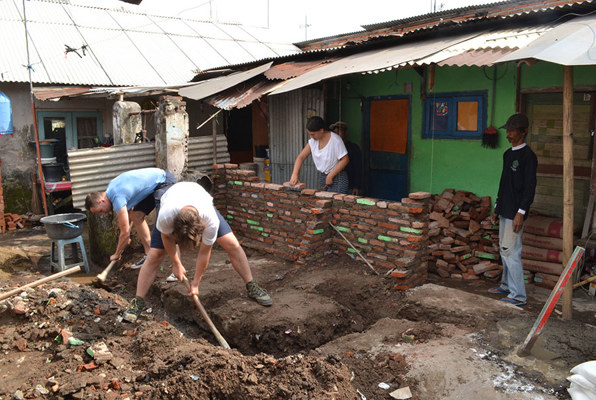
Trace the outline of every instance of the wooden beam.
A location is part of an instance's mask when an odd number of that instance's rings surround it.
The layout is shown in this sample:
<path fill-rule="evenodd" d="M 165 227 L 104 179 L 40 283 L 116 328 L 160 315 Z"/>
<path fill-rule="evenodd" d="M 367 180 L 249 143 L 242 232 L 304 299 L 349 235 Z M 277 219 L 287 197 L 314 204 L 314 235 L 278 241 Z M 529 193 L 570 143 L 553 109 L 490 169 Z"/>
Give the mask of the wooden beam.
<path fill-rule="evenodd" d="M 563 69 L 563 189 L 564 193 L 563 202 L 563 263 L 565 264 L 569 261 L 573 248 L 574 197 L 573 162 L 573 66 L 564 66 Z M 562 319 L 572 319 L 572 299 L 573 291 L 572 282 L 567 282 L 564 289 L 562 299 Z"/>

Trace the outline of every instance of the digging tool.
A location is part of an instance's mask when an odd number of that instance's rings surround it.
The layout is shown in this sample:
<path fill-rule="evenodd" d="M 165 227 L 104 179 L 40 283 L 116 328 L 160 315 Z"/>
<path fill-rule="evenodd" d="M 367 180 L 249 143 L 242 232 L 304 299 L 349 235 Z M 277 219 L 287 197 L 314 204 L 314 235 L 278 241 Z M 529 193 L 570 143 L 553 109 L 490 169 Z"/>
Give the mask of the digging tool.
<path fill-rule="evenodd" d="M 343 235 L 339 229 L 330 222 L 329 223 L 329 224 L 351 247 L 356 253 L 368 266 L 376 275 L 380 275 L 379 274 L 369 262 L 361 255 L 360 251 L 356 249 L 352 243 Z"/>
<path fill-rule="evenodd" d="M 112 260 L 109 264 L 101 273 L 97 275 L 93 283 L 96 285 L 103 285 L 106 279 L 108 274 L 116 262 L 116 260 Z"/>
<path fill-rule="evenodd" d="M 524 357 L 530 354 L 532 347 L 538 338 L 565 287 L 576 266 L 578 265 L 585 251 L 584 247 L 576 246 L 576 247 L 558 281 L 551 293 L 540 314 L 522 346 L 517 352 L 517 356 Z"/>
<path fill-rule="evenodd" d="M 596 276 L 592 276 L 592 277 L 586 279 L 573 285 L 573 287 L 574 289 L 596 280 Z"/>
<path fill-rule="evenodd" d="M 192 295 L 195 304 L 199 310 L 205 321 L 221 346 L 227 349 L 231 349 L 227 342 L 219 332 L 211 320 L 206 311 L 200 302 L 197 295 Z M 187 289 L 190 293 L 191 289 L 190 284 L 186 276 L 184 276 L 184 283 Z"/>
<path fill-rule="evenodd" d="M 0 294 L 0 301 L 22 292 L 25 288 L 35 287 L 42 284 L 73 273 L 81 271 L 81 266 L 79 265 L 59 272 L 20 287 L 12 290 L 8 292 Z"/>

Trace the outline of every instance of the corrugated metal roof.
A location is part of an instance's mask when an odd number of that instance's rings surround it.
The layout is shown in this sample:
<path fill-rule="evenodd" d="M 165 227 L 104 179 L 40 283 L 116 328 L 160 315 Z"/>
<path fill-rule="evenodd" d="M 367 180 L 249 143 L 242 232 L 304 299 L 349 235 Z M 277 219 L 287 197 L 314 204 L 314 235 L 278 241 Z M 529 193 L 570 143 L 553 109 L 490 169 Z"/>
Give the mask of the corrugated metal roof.
<path fill-rule="evenodd" d="M 40 0 L 26 0 L 25 7 L 29 40 L 30 64 L 32 68 L 32 79 L 34 83 L 110 86 L 140 86 L 177 85 L 190 81 L 197 72 L 223 65 L 244 63 L 298 53 L 299 49 L 293 45 L 262 40 L 266 31 L 237 25 L 213 23 L 174 17 L 159 16 L 122 9 L 109 9 L 79 5 L 76 1 Z M 23 4 L 22 0 L 1 0 L 0 5 L 0 36 L 2 43 L 0 50 L 0 82 L 28 82 L 27 55 L 24 29 Z M 65 45 L 80 53 L 71 52 L 65 53 Z"/>
<path fill-rule="evenodd" d="M 561 24 L 546 33 L 523 48 L 506 56 L 499 60 L 503 62 L 523 59 L 528 58 L 533 58 L 558 64 L 567 66 L 588 65 L 596 65 L 596 42 L 595 38 L 596 26 L 596 15 L 591 15 L 584 17 L 579 17 Z"/>
<path fill-rule="evenodd" d="M 265 77 L 269 79 L 280 79 L 284 80 L 301 75 L 309 71 L 331 62 L 337 61 L 340 58 L 330 58 L 330 59 L 300 62 L 298 61 L 293 61 L 280 64 L 274 66 L 264 73 Z"/>
<path fill-rule="evenodd" d="M 594 0 L 512 0 L 465 7 L 426 14 L 385 22 L 361 26 L 365 30 L 297 43 L 295 44 L 306 52 L 335 49 L 346 47 L 351 44 L 359 44 L 386 37 L 405 36 L 420 31 L 435 29 L 440 26 L 447 26 L 472 22 L 510 18 L 531 14 L 543 13 L 554 10 L 561 10 L 561 12 L 572 12 L 585 13 L 591 11 Z"/>
<path fill-rule="evenodd" d="M 179 90 L 179 94 L 182 96 L 197 100 L 202 99 L 206 97 L 222 91 L 263 73 L 271 67 L 272 62 L 268 63 L 250 70 L 235 73 L 225 76 L 202 81 L 183 88 Z"/>
<path fill-rule="evenodd" d="M 513 29 L 492 30 L 481 34 L 468 40 L 457 43 L 427 57 L 417 60 L 411 64 L 422 65 L 434 63 L 441 65 L 475 65 L 480 66 L 493 64 L 496 60 L 513 51 L 523 47 L 537 38 L 542 34 L 552 28 L 552 24 L 545 24 L 532 27 Z"/>
<path fill-rule="evenodd" d="M 310 85 L 329 78 L 350 74 L 391 69 L 429 56 L 446 48 L 474 37 L 479 34 L 468 34 L 449 37 L 431 39 L 426 41 L 416 41 L 393 47 L 362 52 L 345 57 L 340 60 L 313 70 L 287 81 L 284 85 L 275 90 L 272 94 L 277 94 L 286 92 Z"/>
<path fill-rule="evenodd" d="M 263 79 L 253 84 L 249 84 L 248 81 L 246 86 L 240 85 L 231 88 L 223 92 L 208 98 L 204 100 L 209 104 L 210 104 L 221 109 L 228 110 L 235 108 L 242 108 L 251 104 L 254 100 L 258 100 L 264 95 L 268 94 L 279 86 L 284 83 L 280 81 L 267 81 Z"/>

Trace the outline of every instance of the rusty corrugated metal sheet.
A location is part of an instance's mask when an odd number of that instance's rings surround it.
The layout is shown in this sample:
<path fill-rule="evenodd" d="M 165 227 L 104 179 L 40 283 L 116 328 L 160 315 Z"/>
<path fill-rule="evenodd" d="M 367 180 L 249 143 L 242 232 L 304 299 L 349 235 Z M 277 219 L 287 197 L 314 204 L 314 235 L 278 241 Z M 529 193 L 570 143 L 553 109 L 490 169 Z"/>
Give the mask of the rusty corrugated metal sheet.
<path fill-rule="evenodd" d="M 270 81 L 260 80 L 254 83 L 248 82 L 244 85 L 239 85 L 206 99 L 205 102 L 221 109 L 228 110 L 235 108 L 242 108 L 249 105 L 254 101 L 259 99 L 279 86 L 283 84 L 283 82 L 277 81 Z"/>
<path fill-rule="evenodd" d="M 272 67 L 264 73 L 265 77 L 269 79 L 279 79 L 284 80 L 304 74 L 304 73 L 317 68 L 325 64 L 338 60 L 338 58 L 330 58 L 330 59 L 300 62 L 288 62 L 276 65 Z"/>
<path fill-rule="evenodd" d="M 290 179 L 295 159 L 306 144 L 309 138 L 305 128 L 307 117 L 313 115 L 325 116 L 325 101 L 323 91 L 319 89 L 300 89 L 272 97 L 268 99 L 270 133 L 269 137 L 272 183 L 282 184 Z M 300 179 L 308 188 L 319 189 L 319 174 L 310 156 L 303 163 L 300 174 Z"/>
<path fill-rule="evenodd" d="M 566 1 L 556 0 L 513 0 L 478 6 L 470 6 L 380 23 L 364 25 L 365 31 L 356 32 L 317 39 L 295 44 L 305 52 L 316 51 L 346 47 L 350 44 L 358 44 L 385 37 L 404 36 L 418 31 L 434 29 L 438 27 L 492 19 L 502 19 L 515 17 L 526 14 L 541 13 L 557 9 L 581 12 L 584 5 L 588 6 L 585 11 L 592 11 L 591 5 L 595 0 L 570 0 Z"/>
<path fill-rule="evenodd" d="M 83 94 L 89 93 L 92 87 L 68 87 L 52 88 L 38 87 L 33 89 L 34 95 L 36 99 L 43 101 L 51 99 L 58 99 L 62 97 L 66 97 L 75 96 Z"/>
<path fill-rule="evenodd" d="M 84 209 L 85 198 L 89 192 L 98 191 L 104 191 L 111 180 L 123 172 L 134 169 L 150 167 L 155 167 L 156 163 L 155 156 L 155 143 L 146 143 L 142 144 L 120 145 L 105 148 L 101 147 L 91 149 L 69 150 L 68 157 L 72 189 L 73 207 Z"/>

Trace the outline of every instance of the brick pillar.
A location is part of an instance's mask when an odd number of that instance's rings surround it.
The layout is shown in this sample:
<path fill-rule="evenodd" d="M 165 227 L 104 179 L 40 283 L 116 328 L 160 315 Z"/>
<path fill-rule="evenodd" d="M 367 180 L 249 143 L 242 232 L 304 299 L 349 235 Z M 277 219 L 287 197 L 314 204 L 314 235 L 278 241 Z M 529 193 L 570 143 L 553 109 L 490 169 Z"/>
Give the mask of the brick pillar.
<path fill-rule="evenodd" d="M 113 126 L 113 134 L 114 144 L 132 144 L 135 142 L 136 134 L 142 130 L 142 123 L 141 114 L 130 115 L 130 113 L 141 113 L 141 108 L 139 104 L 134 102 L 120 101 L 116 101 L 113 106 L 112 120 Z"/>
<path fill-rule="evenodd" d="M 158 168 L 162 168 L 169 171 L 179 179 L 185 171 L 188 163 L 189 118 L 185 108 L 186 104 L 181 97 L 175 96 L 161 96 L 160 99 L 158 112 L 156 114 L 156 164 Z"/>

